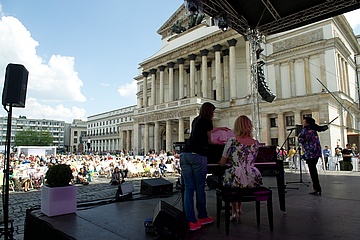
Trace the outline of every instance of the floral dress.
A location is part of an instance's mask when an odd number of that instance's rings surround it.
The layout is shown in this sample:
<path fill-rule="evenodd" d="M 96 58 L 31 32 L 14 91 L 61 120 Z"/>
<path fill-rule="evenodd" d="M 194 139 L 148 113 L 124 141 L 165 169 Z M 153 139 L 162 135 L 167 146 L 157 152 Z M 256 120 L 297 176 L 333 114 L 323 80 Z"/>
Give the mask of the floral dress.
<path fill-rule="evenodd" d="M 256 140 L 254 144 L 250 145 L 245 145 L 241 143 L 234 137 L 227 140 L 222 156 L 229 159 L 228 163 L 230 163 L 231 167 L 225 170 L 224 177 L 223 186 L 228 187 L 247 188 L 258 187 L 262 185 L 262 177 L 260 172 L 254 165 L 255 160 L 258 150 L 259 146 L 259 142 Z"/>

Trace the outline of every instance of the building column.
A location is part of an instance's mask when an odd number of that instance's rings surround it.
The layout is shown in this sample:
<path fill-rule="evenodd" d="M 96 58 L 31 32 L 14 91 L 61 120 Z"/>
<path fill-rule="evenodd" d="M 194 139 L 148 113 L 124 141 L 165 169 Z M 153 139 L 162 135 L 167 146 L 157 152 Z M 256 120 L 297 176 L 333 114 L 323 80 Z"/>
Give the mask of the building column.
<path fill-rule="evenodd" d="M 182 99 L 184 96 L 184 65 L 185 59 L 183 58 L 181 58 L 177 60 L 179 65 L 179 99 Z"/>
<path fill-rule="evenodd" d="M 178 140 L 179 142 L 183 142 L 185 141 L 184 134 L 185 129 L 184 128 L 184 118 L 181 118 L 180 116 L 179 120 L 178 131 Z"/>
<path fill-rule="evenodd" d="M 301 112 L 299 111 L 293 111 L 294 115 L 295 126 L 296 125 L 301 125 L 302 123 L 302 119 Z"/>
<path fill-rule="evenodd" d="M 142 73 L 143 75 L 143 106 L 146 107 L 148 106 L 147 91 L 147 78 L 149 73 L 148 72 L 144 72 Z"/>
<path fill-rule="evenodd" d="M 190 65 L 190 97 L 194 97 L 195 95 L 195 62 L 196 56 L 195 54 L 191 54 L 189 55 Z"/>
<path fill-rule="evenodd" d="M 144 132 L 144 154 L 148 153 L 149 149 L 149 123 L 145 123 Z"/>
<path fill-rule="evenodd" d="M 306 94 L 311 94 L 311 85 L 310 72 L 309 57 L 304 57 L 304 72 L 305 80 Z"/>
<path fill-rule="evenodd" d="M 201 58 L 202 62 L 201 63 L 201 73 L 202 87 L 201 91 L 202 93 L 202 97 L 204 98 L 208 98 L 208 82 L 207 65 L 207 58 L 209 51 L 210 50 L 205 49 L 200 51 L 202 57 Z"/>
<path fill-rule="evenodd" d="M 172 134 L 171 130 L 172 132 L 171 125 L 171 120 L 166 120 L 166 147 L 165 151 L 171 151 L 172 149 L 172 145 L 171 138 Z"/>
<path fill-rule="evenodd" d="M 196 91 L 195 91 L 197 96 L 201 97 L 202 96 L 201 93 L 201 85 L 200 72 L 201 66 L 200 64 L 195 66 L 196 70 L 195 78 L 196 86 Z"/>
<path fill-rule="evenodd" d="M 285 131 L 284 114 L 282 113 L 278 113 L 278 142 L 279 146 L 281 146 L 285 140 Z"/>
<path fill-rule="evenodd" d="M 212 76 L 212 61 L 208 61 L 207 64 L 207 74 L 208 78 L 207 80 L 209 84 L 208 83 L 207 91 L 207 95 L 209 99 L 212 98 L 213 93 L 212 89 L 213 91 L 212 81 L 213 83 Z"/>
<path fill-rule="evenodd" d="M 282 97 L 282 88 L 281 83 L 282 85 L 281 81 L 282 82 L 280 70 L 280 64 L 274 64 L 275 75 L 276 83 L 275 81 L 276 87 L 276 93 L 277 99 L 281 99 Z"/>
<path fill-rule="evenodd" d="M 270 145 L 271 143 L 270 133 L 269 130 L 270 128 L 269 123 L 269 119 L 267 114 L 261 114 L 260 119 L 261 117 L 261 127 L 260 125 L 261 132 L 261 139 L 259 139 L 257 140 L 266 144 L 266 145 Z"/>
<path fill-rule="evenodd" d="M 184 71 L 186 72 L 185 81 L 186 89 L 185 96 L 189 97 L 190 95 L 190 68 L 188 68 Z"/>
<path fill-rule="evenodd" d="M 134 151 L 135 154 L 139 154 L 140 150 L 140 136 L 141 132 L 140 129 L 140 125 L 138 123 L 134 123 Z"/>
<path fill-rule="evenodd" d="M 224 87 L 224 100 L 230 100 L 230 94 L 231 88 L 233 88 L 235 87 L 230 85 L 229 72 L 229 49 L 226 49 L 222 51 L 223 55 L 223 75 L 224 81 L 223 79 Z"/>
<path fill-rule="evenodd" d="M 237 40 L 235 39 L 231 39 L 227 41 L 229 46 L 229 68 L 230 88 L 230 98 L 232 99 L 236 99 L 237 97 L 237 91 L 236 72 L 236 52 L 235 47 L 237 43 Z"/>
<path fill-rule="evenodd" d="M 173 101 L 174 99 L 174 67 L 175 63 L 174 62 L 170 62 L 166 65 L 168 66 L 169 74 L 169 80 L 168 78 L 169 84 L 169 101 Z"/>
<path fill-rule="evenodd" d="M 119 133 L 120 137 L 120 142 L 119 149 L 120 147 L 119 151 L 120 150 L 124 149 L 124 141 L 125 135 L 124 137 L 125 133 L 124 131 L 120 131 L 120 135 Z"/>
<path fill-rule="evenodd" d="M 159 121 L 157 121 L 155 122 L 154 131 L 154 149 L 156 153 L 159 153 L 160 149 L 160 126 Z"/>
<path fill-rule="evenodd" d="M 295 73 L 294 64 L 294 60 L 290 60 L 289 62 L 290 72 L 290 95 L 291 97 L 295 97 L 296 95 L 296 88 Z"/>
<path fill-rule="evenodd" d="M 127 130 L 126 133 L 126 150 L 130 151 L 131 150 L 130 147 L 131 142 L 130 138 L 131 130 Z"/>
<path fill-rule="evenodd" d="M 151 101 L 150 105 L 153 106 L 155 105 L 156 101 L 156 74 L 155 76 L 156 72 L 156 69 L 152 69 L 150 70 L 151 76 L 151 94 L 150 101 Z"/>
<path fill-rule="evenodd" d="M 167 66 L 160 65 L 162 66 L 159 66 L 160 74 L 160 78 L 159 76 L 160 80 L 159 93 L 160 96 L 159 97 L 159 102 L 160 104 L 164 103 L 164 71 L 166 67 Z"/>
<path fill-rule="evenodd" d="M 218 44 L 212 47 L 215 51 L 215 68 L 216 86 L 216 93 L 215 100 L 220 101 L 224 100 L 223 99 L 222 88 L 222 81 L 221 62 L 221 51 L 222 45 Z"/>

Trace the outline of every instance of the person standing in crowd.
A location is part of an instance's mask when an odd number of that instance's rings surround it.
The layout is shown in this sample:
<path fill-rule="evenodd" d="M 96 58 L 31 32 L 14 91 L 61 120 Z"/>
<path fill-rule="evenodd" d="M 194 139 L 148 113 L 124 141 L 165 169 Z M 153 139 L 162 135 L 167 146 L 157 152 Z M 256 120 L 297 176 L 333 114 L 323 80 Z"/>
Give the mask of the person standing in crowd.
<path fill-rule="evenodd" d="M 328 161 L 329 156 L 331 155 L 331 150 L 330 152 L 329 146 L 326 145 L 324 149 L 323 148 L 323 153 L 324 157 L 325 165 L 326 170 L 329 170 Z"/>
<path fill-rule="evenodd" d="M 262 186 L 262 177 L 260 172 L 254 165 L 256 156 L 260 145 L 258 141 L 254 139 L 252 134 L 253 128 L 251 120 L 247 116 L 241 115 L 236 120 L 234 124 L 234 132 L 236 136 L 228 139 L 225 145 L 224 149 L 219 165 L 224 167 L 226 163 L 231 164 L 231 167 L 225 170 L 223 183 L 224 187 L 237 188 L 252 188 Z M 242 212 L 242 202 L 232 202 L 232 216 L 230 217 L 230 221 L 236 220 L 237 223 Z"/>
<path fill-rule="evenodd" d="M 214 116 L 215 106 L 209 102 L 205 102 L 200 109 L 199 115 L 192 121 L 190 138 L 180 156 L 180 164 L 185 187 L 184 196 L 184 209 L 187 222 L 189 222 L 189 230 L 194 231 L 201 228 L 201 225 L 209 224 L 215 221 L 214 219 L 208 215 L 206 207 L 206 201 L 205 186 L 207 170 L 207 160 L 206 153 L 209 144 L 221 144 L 217 142 L 211 142 L 211 134 L 214 129 L 212 120 Z M 198 214 L 198 218 L 196 218 L 194 207 L 194 193 L 196 190 L 196 206 Z"/>
<path fill-rule="evenodd" d="M 352 171 L 353 167 L 351 158 L 354 156 L 353 151 L 350 144 L 348 144 L 350 143 L 346 144 L 346 148 L 342 150 L 343 164 L 343 169 L 340 170 L 348 171 Z"/>
<path fill-rule="evenodd" d="M 121 176 L 119 167 L 115 167 L 114 172 L 113 170 L 112 176 L 110 182 L 111 185 L 119 185 L 121 182 Z"/>
<path fill-rule="evenodd" d="M 316 167 L 319 157 L 322 157 L 322 150 L 319 138 L 316 130 L 313 129 L 317 126 L 314 119 L 310 117 L 304 117 L 303 122 L 303 127 L 298 137 L 298 140 L 302 147 L 304 151 L 304 157 L 308 166 L 313 185 L 314 191 L 308 194 L 318 195 L 317 194 L 321 195 L 322 190 L 320 184 L 317 169 Z"/>

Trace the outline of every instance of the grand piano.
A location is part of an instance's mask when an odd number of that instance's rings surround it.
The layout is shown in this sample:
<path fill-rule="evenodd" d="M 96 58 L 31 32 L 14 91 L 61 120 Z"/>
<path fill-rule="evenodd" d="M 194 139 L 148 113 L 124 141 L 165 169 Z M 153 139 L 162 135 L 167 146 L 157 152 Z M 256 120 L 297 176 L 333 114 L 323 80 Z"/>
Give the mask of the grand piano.
<path fill-rule="evenodd" d="M 284 172 L 284 168 L 283 161 L 277 159 L 276 152 L 274 156 L 261 156 L 268 159 L 269 161 L 256 162 L 255 165 L 259 170 L 259 171 L 263 173 L 268 170 L 273 170 L 275 173 L 277 184 L 278 194 L 280 209 L 283 213 L 286 213 L 285 196 L 285 187 Z M 225 145 L 211 145 L 208 149 L 208 156 L 207 154 L 208 162 L 208 174 L 213 174 L 218 180 L 216 181 L 220 182 L 226 168 L 227 167 L 221 167 L 218 163 L 222 155 L 223 151 Z M 263 146 L 260 148 L 273 148 L 277 146 Z"/>

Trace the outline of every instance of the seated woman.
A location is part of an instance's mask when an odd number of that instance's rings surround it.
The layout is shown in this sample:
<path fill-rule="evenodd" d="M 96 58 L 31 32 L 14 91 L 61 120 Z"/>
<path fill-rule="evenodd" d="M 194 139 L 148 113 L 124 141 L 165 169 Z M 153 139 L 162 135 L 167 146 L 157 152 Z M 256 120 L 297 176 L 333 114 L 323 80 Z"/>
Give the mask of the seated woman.
<path fill-rule="evenodd" d="M 253 128 L 251 121 L 247 116 L 242 115 L 237 118 L 234 124 L 234 132 L 236 136 L 228 139 L 225 146 L 219 165 L 223 166 L 230 163 L 231 167 L 225 170 L 223 185 L 226 187 L 235 188 L 252 188 L 262 186 L 262 177 L 260 171 L 253 165 L 259 148 L 259 142 L 253 138 L 252 134 Z M 241 202 L 237 203 L 233 201 L 232 206 L 232 215 L 229 220 L 234 221 L 236 219 L 237 223 L 242 212 L 242 206 Z"/>
<path fill-rule="evenodd" d="M 113 174 L 112 172 L 112 177 L 110 183 L 112 185 L 119 185 L 121 182 L 121 176 L 119 167 L 115 167 Z"/>

